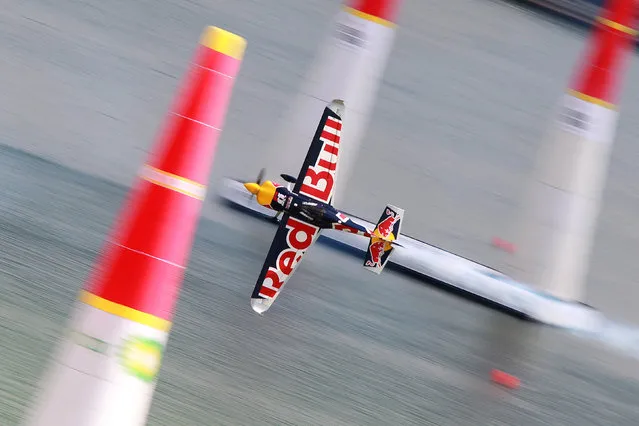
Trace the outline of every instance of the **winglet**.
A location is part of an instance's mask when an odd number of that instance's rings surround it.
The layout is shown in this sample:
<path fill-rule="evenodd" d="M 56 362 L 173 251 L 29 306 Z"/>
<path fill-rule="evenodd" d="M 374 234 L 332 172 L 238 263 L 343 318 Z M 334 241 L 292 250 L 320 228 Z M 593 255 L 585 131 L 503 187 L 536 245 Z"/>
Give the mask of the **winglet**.
<path fill-rule="evenodd" d="M 273 302 L 274 299 L 256 298 L 251 298 L 251 306 L 254 311 L 260 315 L 267 311 L 271 306 Z"/>
<path fill-rule="evenodd" d="M 339 99 L 335 99 L 330 103 L 331 104 L 327 107 L 336 114 L 337 114 L 342 120 L 345 112 L 345 104 L 343 100 Z"/>

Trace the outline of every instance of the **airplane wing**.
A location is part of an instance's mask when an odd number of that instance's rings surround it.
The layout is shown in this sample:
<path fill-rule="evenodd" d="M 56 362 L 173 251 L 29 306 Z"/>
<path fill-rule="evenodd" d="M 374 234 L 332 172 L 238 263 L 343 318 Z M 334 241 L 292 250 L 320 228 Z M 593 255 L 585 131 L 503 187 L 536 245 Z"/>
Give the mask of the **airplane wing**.
<path fill-rule="evenodd" d="M 338 160 L 339 147 L 342 125 L 342 116 L 345 108 L 343 101 L 335 100 L 325 109 L 296 182 L 293 192 L 304 195 L 324 203 L 331 203 L 334 192 Z"/>
<path fill-rule="evenodd" d="M 320 228 L 293 218 L 286 213 L 282 218 L 254 289 L 251 299 L 251 306 L 254 311 L 261 314 L 267 311 L 271 306 L 311 245 L 316 241 L 320 233 Z"/>

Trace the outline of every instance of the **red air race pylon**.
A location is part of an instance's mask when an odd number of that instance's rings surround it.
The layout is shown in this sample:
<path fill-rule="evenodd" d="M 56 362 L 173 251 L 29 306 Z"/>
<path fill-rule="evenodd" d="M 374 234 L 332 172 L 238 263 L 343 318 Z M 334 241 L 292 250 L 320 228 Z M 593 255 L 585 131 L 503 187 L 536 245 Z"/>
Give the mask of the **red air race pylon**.
<path fill-rule="evenodd" d="M 268 150 L 272 155 L 264 166 L 273 178 L 284 172 L 296 175 L 305 157 L 308 146 L 314 135 L 317 118 L 321 116 L 325 106 L 335 99 L 343 99 L 349 112 L 343 128 L 340 151 L 339 182 L 332 200 L 336 201 L 343 198 L 368 122 L 395 37 L 395 22 L 402 0 L 347 0 L 329 28 L 330 32 L 320 45 L 320 49 L 298 93 L 281 123 L 275 142 L 276 149 Z"/>
<path fill-rule="evenodd" d="M 243 38 L 218 28 L 208 27 L 203 33 L 193 61 L 153 153 L 148 162 L 141 170 L 133 191 L 126 202 L 115 231 L 105 246 L 81 294 L 65 335 L 26 422 L 29 426 L 139 426 L 145 423 L 152 398 L 178 295 L 189 256 L 216 147 L 224 122 L 233 87 L 245 50 L 246 42 Z"/>
<path fill-rule="evenodd" d="M 520 237 L 511 273 L 519 279 L 548 292 L 561 299 L 574 302 L 582 299 L 590 261 L 590 255 L 600 207 L 600 201 L 605 184 L 611 148 L 614 140 L 618 115 L 616 105 L 620 91 L 625 67 L 633 48 L 636 32 L 633 28 L 636 14 L 636 0 L 607 0 L 596 22 L 581 63 L 560 106 L 561 110 L 551 135 L 541 147 L 527 199 L 527 207 L 522 213 L 518 226 Z"/>

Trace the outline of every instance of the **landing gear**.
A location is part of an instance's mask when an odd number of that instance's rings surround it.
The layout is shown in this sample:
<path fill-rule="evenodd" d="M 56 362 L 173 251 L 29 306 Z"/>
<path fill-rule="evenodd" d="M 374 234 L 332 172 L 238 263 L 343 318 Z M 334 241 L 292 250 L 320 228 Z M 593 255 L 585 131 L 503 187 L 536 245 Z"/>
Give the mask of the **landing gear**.
<path fill-rule="evenodd" d="M 279 219 L 280 215 L 284 212 L 282 211 L 278 211 L 275 216 L 273 216 L 271 220 L 275 223 L 279 223 L 280 220 Z"/>

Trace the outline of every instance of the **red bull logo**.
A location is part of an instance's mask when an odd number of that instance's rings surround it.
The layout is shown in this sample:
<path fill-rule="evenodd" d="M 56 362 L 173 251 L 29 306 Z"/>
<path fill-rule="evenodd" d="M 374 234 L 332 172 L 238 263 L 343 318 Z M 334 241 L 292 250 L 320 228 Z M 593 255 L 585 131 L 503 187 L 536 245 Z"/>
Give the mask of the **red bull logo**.
<path fill-rule="evenodd" d="M 392 232 L 395 224 L 401 218 L 398 214 L 388 208 L 384 211 L 387 217 L 381 221 L 380 221 L 375 230 L 375 235 L 381 238 L 394 241 L 395 237 Z"/>
<path fill-rule="evenodd" d="M 329 202 L 333 191 L 336 170 L 342 124 L 341 120 L 328 116 L 322 132 L 319 138 L 322 143 L 319 155 L 317 156 L 315 164 L 311 164 L 308 168 L 302 185 L 299 192 L 302 194 L 323 202 Z"/>
<path fill-rule="evenodd" d="M 365 263 L 365 266 L 372 267 L 382 267 L 382 257 L 385 251 L 386 242 L 382 240 L 372 240 L 368 250 L 369 256 Z"/>
<path fill-rule="evenodd" d="M 318 234 L 319 228 L 293 218 L 289 218 L 286 225 L 287 231 L 285 242 L 281 248 L 275 261 L 275 267 L 271 266 L 267 271 L 260 290 L 259 295 L 266 298 L 274 298 L 290 276 L 306 251 L 311 245 Z"/>

